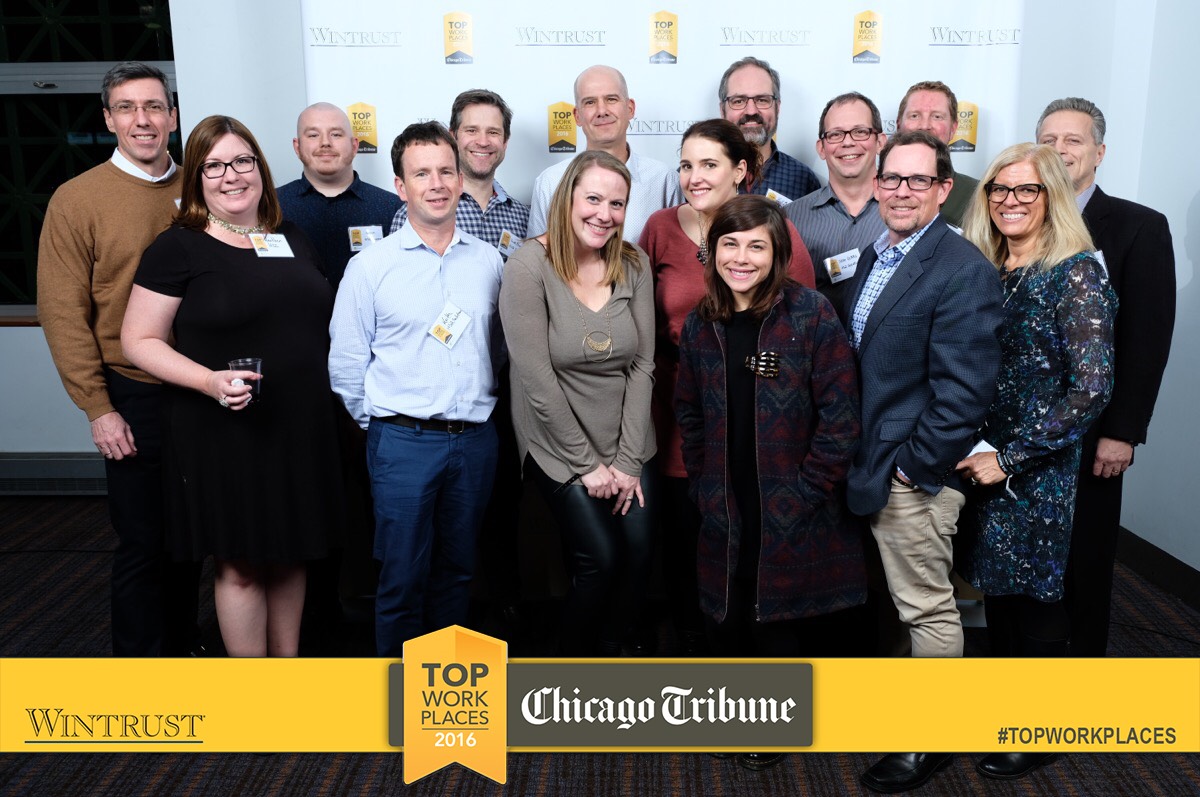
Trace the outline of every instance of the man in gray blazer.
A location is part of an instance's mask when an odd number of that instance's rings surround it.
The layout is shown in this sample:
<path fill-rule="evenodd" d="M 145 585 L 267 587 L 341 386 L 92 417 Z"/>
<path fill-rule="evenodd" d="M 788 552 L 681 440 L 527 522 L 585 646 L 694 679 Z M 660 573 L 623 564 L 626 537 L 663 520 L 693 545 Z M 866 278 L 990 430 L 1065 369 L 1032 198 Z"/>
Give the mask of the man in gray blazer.
<path fill-rule="evenodd" d="M 964 497 L 962 479 L 953 467 L 968 453 L 994 394 L 1000 356 L 996 332 L 1001 316 L 1001 288 L 996 269 L 979 250 L 950 230 L 938 211 L 952 187 L 953 174 L 947 145 L 924 130 L 898 134 L 883 147 L 874 192 L 887 230 L 864 253 L 849 293 L 846 317 L 859 364 L 862 399 L 862 442 L 849 475 L 848 498 L 851 511 L 869 518 L 894 604 L 909 628 L 914 657 L 957 657 L 963 650 L 962 627 L 951 585 L 952 539 Z M 891 792 L 916 788 L 949 762 L 950 754 L 889 754 L 863 774 L 863 783 L 876 791 Z"/>

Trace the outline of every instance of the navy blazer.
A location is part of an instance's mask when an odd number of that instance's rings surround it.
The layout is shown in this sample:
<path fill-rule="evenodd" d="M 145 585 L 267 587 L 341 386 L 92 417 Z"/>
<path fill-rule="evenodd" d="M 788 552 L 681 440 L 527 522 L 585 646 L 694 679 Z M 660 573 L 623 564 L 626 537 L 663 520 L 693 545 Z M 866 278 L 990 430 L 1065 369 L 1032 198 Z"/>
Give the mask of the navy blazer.
<path fill-rule="evenodd" d="M 1097 249 L 1102 251 L 1111 283 L 1120 298 L 1115 329 L 1115 366 L 1113 396 L 1104 413 L 1091 430 L 1092 445 L 1084 447 L 1092 451 L 1096 435 L 1144 444 L 1169 352 L 1175 319 L 1176 281 L 1172 241 L 1166 217 L 1160 213 L 1137 203 L 1108 196 L 1098 186 L 1082 213 Z M 1093 457 L 1085 454 L 1084 468 L 1090 473 Z"/>
<path fill-rule="evenodd" d="M 891 478 L 898 467 L 923 490 L 937 494 L 944 484 L 963 490 L 962 479 L 953 468 L 969 451 L 994 396 L 1000 359 L 997 331 L 1002 315 L 1002 290 L 997 270 L 974 245 L 952 232 L 940 215 L 899 265 L 871 310 L 857 354 L 862 398 L 862 440 L 848 478 L 849 508 L 858 515 L 871 515 L 888 505 Z M 862 288 L 877 259 L 873 246 L 867 247 L 850 288 L 846 314 L 848 328 Z"/>

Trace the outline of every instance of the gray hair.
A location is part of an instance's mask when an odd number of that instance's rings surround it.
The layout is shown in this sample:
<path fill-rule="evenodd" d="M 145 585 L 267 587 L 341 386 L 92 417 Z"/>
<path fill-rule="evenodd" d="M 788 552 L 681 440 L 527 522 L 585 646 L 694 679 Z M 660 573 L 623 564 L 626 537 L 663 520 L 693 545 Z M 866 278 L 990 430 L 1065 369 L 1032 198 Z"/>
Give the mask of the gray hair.
<path fill-rule="evenodd" d="M 772 82 L 772 92 L 778 100 L 780 93 L 780 75 L 767 61 L 751 56 L 747 56 L 731 64 L 724 73 L 721 79 L 718 90 L 718 101 L 723 105 L 728 95 L 728 83 L 732 74 L 739 69 L 746 66 L 755 66 L 767 72 Z"/>
<path fill-rule="evenodd" d="M 1106 131 L 1106 121 L 1104 115 L 1094 103 L 1086 99 L 1077 97 L 1068 97 L 1055 100 L 1048 104 L 1037 121 L 1035 132 L 1035 138 L 1040 138 L 1040 132 L 1044 121 L 1051 114 L 1062 111 L 1075 111 L 1090 115 L 1092 122 L 1092 133 L 1095 145 L 1103 144 Z"/>
<path fill-rule="evenodd" d="M 122 84 L 133 80 L 149 78 L 156 79 L 162 83 L 168 109 L 174 108 L 172 95 L 167 76 L 159 69 L 151 65 L 139 62 L 123 62 L 115 65 L 104 75 L 101 91 L 102 107 L 108 110 L 111 90 Z"/>

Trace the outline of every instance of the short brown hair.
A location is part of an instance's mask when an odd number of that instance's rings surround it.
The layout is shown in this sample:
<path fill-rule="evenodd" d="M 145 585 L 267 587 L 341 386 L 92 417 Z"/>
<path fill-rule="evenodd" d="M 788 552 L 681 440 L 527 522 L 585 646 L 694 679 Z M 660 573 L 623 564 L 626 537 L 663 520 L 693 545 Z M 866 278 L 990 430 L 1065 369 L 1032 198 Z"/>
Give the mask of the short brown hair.
<path fill-rule="evenodd" d="M 749 309 L 754 317 L 760 319 L 766 315 L 780 292 L 792 282 L 788 272 L 792 254 L 792 246 L 788 220 L 776 202 L 760 195 L 745 194 L 732 198 L 719 207 L 714 215 L 707 237 L 708 258 L 704 268 L 705 295 L 697 307 L 698 316 L 705 321 L 728 321 L 734 311 L 732 291 L 716 272 L 715 262 L 720 238 L 731 233 L 751 230 L 763 225 L 767 228 L 772 245 L 772 267 L 770 275 L 756 287 Z"/>
<path fill-rule="evenodd" d="M 180 208 L 175 218 L 175 225 L 203 231 L 208 223 L 208 209 L 203 194 L 201 170 L 209 154 L 221 138 L 230 133 L 246 142 L 256 160 L 262 183 L 262 193 L 258 207 L 258 222 L 268 232 L 276 232 L 282 221 L 282 213 L 268 165 L 263 153 L 254 136 L 246 126 L 234 118 L 221 115 L 212 115 L 199 122 L 188 137 L 182 169 Z"/>
<path fill-rule="evenodd" d="M 899 105 L 897 116 L 897 126 L 899 127 L 903 118 L 907 102 L 911 95 L 919 91 L 928 91 L 941 93 L 947 96 L 952 125 L 958 123 L 958 103 L 955 95 L 948 85 L 940 81 L 921 81 L 908 88 Z"/>
<path fill-rule="evenodd" d="M 917 144 L 922 144 L 934 150 L 936 166 L 936 176 L 941 182 L 953 178 L 953 170 L 949 149 L 946 143 L 924 130 L 916 130 L 900 133 L 889 139 L 881 151 L 879 157 L 877 171 L 877 176 L 883 176 L 887 157 L 895 147 Z"/>

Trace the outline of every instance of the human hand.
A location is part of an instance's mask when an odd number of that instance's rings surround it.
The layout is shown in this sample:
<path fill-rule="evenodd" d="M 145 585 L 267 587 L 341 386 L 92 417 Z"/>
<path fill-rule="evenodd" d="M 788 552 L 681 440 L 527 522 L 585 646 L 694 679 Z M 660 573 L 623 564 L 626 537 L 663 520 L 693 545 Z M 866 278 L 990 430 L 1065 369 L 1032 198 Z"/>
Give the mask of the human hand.
<path fill-rule="evenodd" d="M 98 417 L 91 422 L 91 431 L 94 443 L 99 451 L 108 459 L 118 461 L 126 457 L 136 456 L 137 450 L 131 428 L 124 420 L 120 413 L 114 410 Z"/>
<path fill-rule="evenodd" d="M 641 490 L 639 478 L 625 474 L 615 467 L 609 467 L 614 479 L 615 490 L 614 494 L 616 498 L 613 509 L 612 514 L 627 514 L 632 505 L 635 496 L 640 507 L 644 507 L 644 497 Z"/>
<path fill-rule="evenodd" d="M 251 403 L 253 386 L 249 382 L 261 379 L 261 375 L 253 371 L 237 370 L 211 371 L 206 380 L 204 392 L 224 407 L 236 411 L 244 409 Z"/>
<path fill-rule="evenodd" d="M 999 467 L 997 452 L 993 451 L 988 451 L 974 454 L 962 460 L 955 466 L 971 484 L 991 485 L 999 483 L 1007 479 L 1007 474 Z"/>
<path fill-rule="evenodd" d="M 615 494 L 615 488 L 612 473 L 608 466 L 601 464 L 593 471 L 583 475 L 579 480 L 587 490 L 590 497 L 604 499 L 608 498 Z"/>
<path fill-rule="evenodd" d="M 1110 478 L 1121 474 L 1131 466 L 1133 459 L 1133 446 L 1127 442 L 1111 438 L 1099 437 L 1092 473 L 1099 478 Z"/>

